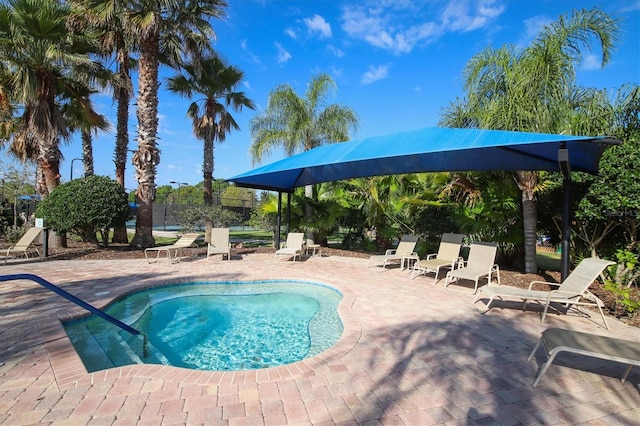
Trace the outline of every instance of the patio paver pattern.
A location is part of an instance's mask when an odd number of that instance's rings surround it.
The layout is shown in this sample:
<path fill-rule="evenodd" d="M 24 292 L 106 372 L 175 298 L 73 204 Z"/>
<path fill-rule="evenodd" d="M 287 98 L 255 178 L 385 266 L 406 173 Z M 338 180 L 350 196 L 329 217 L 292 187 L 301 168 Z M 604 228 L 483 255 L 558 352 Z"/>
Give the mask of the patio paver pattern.
<path fill-rule="evenodd" d="M 600 326 L 597 313 L 588 317 L 550 314 L 542 325 L 535 310 L 521 311 L 516 304 L 499 304 L 483 315 L 472 306 L 473 295 L 444 289 L 442 280 L 434 287 L 432 278 L 422 276 L 411 281 L 409 273 L 398 268 L 366 268 L 366 259 L 334 257 L 312 257 L 300 262 L 275 261 L 272 254 L 251 254 L 226 260 L 190 257 L 177 264 L 147 264 L 144 259 L 124 260 L 16 261 L 2 267 L 0 274 L 35 273 L 97 307 L 103 307 L 118 295 L 150 286 L 194 280 L 233 280 L 294 279 L 325 283 L 340 290 L 344 296 L 339 309 L 346 330 L 336 346 L 312 358 L 282 367 L 240 372 L 207 372 L 155 365 L 133 365 L 88 374 L 61 327 L 60 320 L 83 315 L 82 309 L 30 281 L 0 282 L 0 396 L 0 425 L 50 424 L 55 425 L 113 424 L 118 425 L 202 424 L 209 425 L 342 425 L 521 424 L 602 424 L 637 425 L 640 421 L 640 372 L 635 368 L 625 383 L 618 381 L 625 367 L 619 364 L 571 355 L 558 359 L 535 389 L 531 385 L 543 359 L 542 350 L 531 363 L 526 360 L 544 328 L 560 327 L 640 341 L 640 330 L 609 318 L 611 332 Z"/>

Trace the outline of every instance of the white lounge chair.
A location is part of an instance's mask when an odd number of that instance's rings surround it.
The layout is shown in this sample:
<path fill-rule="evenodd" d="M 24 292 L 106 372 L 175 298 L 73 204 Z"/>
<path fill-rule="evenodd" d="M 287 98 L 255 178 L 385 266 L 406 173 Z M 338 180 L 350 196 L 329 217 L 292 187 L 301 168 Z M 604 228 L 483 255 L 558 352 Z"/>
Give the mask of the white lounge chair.
<path fill-rule="evenodd" d="M 294 233 L 290 232 L 287 236 L 287 239 L 285 245 L 275 252 L 275 258 L 276 262 L 279 258 L 279 256 L 286 256 L 291 257 L 292 255 L 295 262 L 296 257 L 301 257 L 303 250 L 304 233 Z"/>
<path fill-rule="evenodd" d="M 538 281 L 531 282 L 528 289 L 506 286 L 489 285 L 482 288 L 474 300 L 474 304 L 481 298 L 488 298 L 487 311 L 495 298 L 501 299 L 516 299 L 524 301 L 522 307 L 524 311 L 529 300 L 544 304 L 544 309 L 540 320 L 543 322 L 551 303 L 559 303 L 566 306 L 573 305 L 579 310 L 578 306 L 592 306 L 597 307 L 607 330 L 608 326 L 602 308 L 602 302 L 594 295 L 588 291 L 588 287 L 592 284 L 607 266 L 614 264 L 614 262 L 597 258 L 584 258 L 561 284 Z M 553 290 L 532 290 L 533 285 L 541 283 L 546 284 L 558 287 Z"/>
<path fill-rule="evenodd" d="M 529 356 L 528 361 L 534 356 L 539 346 L 543 347 L 548 360 L 543 364 L 532 385 L 536 386 L 558 354 L 565 352 L 573 353 L 621 363 L 627 366 L 621 378 L 622 383 L 626 380 L 633 366 L 640 366 L 640 342 L 625 340 L 570 330 L 555 328 L 550 328 L 543 331 L 540 339 Z"/>
<path fill-rule="evenodd" d="M 11 246 L 7 249 L 6 254 L 4 261 L 4 264 L 6 264 L 9 257 L 14 253 L 21 253 L 27 258 L 29 257 L 28 254 L 31 249 L 35 250 L 38 255 L 40 255 L 39 251 L 34 244 L 37 238 L 40 234 L 43 228 L 41 227 L 30 227 L 25 233 L 19 240 L 17 243 Z"/>
<path fill-rule="evenodd" d="M 455 269 L 455 264 L 461 260 L 459 256 L 460 249 L 463 238 L 463 234 L 445 233 L 442 236 L 438 251 L 438 253 L 428 254 L 426 259 L 417 261 L 414 265 L 411 277 L 415 279 L 415 275 L 426 274 L 429 272 L 435 272 L 434 281 L 434 285 L 436 284 L 440 268 L 448 267 L 451 269 Z"/>
<path fill-rule="evenodd" d="M 226 254 L 228 260 L 230 260 L 230 255 L 231 247 L 229 237 L 229 228 L 212 228 L 211 233 L 211 240 L 208 244 L 207 253 L 207 260 L 209 259 L 210 255 L 221 254 L 223 259 Z"/>
<path fill-rule="evenodd" d="M 171 264 L 173 262 L 171 252 L 173 249 L 174 253 L 174 257 L 178 263 L 180 262 L 180 258 L 178 255 L 180 250 L 189 247 L 193 245 L 200 235 L 197 233 L 186 233 L 179 238 L 173 245 L 160 246 L 147 248 L 145 250 L 145 257 L 148 263 L 154 263 L 159 260 L 159 256 L 161 252 L 165 252 Z M 152 262 L 148 256 L 148 252 L 153 252 L 153 251 L 157 252 L 156 259 Z"/>
<path fill-rule="evenodd" d="M 494 263 L 497 250 L 497 244 L 493 243 L 471 243 L 468 259 L 463 266 L 448 272 L 445 279 L 445 289 L 454 281 L 461 279 L 473 281 L 475 282 L 473 294 L 477 292 L 480 279 L 486 276 L 488 283 L 491 283 L 492 276 L 495 272 L 497 278 L 498 284 L 500 283 L 499 266 Z"/>
<path fill-rule="evenodd" d="M 369 268 L 372 262 L 376 265 L 382 264 L 383 270 L 387 264 L 391 262 L 402 262 L 403 258 L 413 257 L 417 258 L 418 256 L 414 251 L 418 239 L 418 235 L 411 235 L 405 234 L 401 239 L 396 249 L 387 249 L 384 255 L 374 255 L 369 258 L 367 265 Z"/>

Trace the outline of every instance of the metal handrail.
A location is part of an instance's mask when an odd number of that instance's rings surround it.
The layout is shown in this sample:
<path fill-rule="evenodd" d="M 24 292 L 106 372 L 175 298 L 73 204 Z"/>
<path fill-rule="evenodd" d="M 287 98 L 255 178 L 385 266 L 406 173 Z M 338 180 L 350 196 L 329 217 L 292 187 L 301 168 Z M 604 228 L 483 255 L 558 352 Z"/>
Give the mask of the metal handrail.
<path fill-rule="evenodd" d="M 4 281 L 21 280 L 30 280 L 35 282 L 75 304 L 108 321 L 133 335 L 140 335 L 142 333 L 99 309 L 73 295 L 42 278 L 33 274 L 13 274 L 0 276 L 0 282 Z M 146 342 L 146 336 L 144 336 Z"/>

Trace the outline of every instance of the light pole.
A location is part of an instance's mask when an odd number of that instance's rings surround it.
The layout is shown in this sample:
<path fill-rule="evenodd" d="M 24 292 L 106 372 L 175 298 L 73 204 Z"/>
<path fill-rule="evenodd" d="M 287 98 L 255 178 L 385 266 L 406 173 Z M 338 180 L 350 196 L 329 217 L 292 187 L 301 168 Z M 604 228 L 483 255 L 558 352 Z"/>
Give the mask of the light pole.
<path fill-rule="evenodd" d="M 70 177 L 70 181 L 73 180 L 73 165 L 76 160 L 84 161 L 83 160 L 83 158 L 73 158 L 71 162 Z"/>
<path fill-rule="evenodd" d="M 174 181 L 170 181 L 170 184 L 174 184 L 178 185 L 177 194 L 177 204 L 180 204 L 180 190 L 181 186 L 186 186 L 190 185 L 187 183 L 183 183 Z"/>

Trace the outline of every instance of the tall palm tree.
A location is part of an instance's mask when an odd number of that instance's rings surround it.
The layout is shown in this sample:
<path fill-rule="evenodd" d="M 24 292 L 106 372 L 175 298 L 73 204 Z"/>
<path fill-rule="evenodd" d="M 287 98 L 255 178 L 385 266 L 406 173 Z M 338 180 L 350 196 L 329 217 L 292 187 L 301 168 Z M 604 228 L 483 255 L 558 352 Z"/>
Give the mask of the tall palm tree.
<path fill-rule="evenodd" d="M 65 3 L 53 0 L 10 0 L 0 5 L 0 56 L 11 76 L 8 85 L 15 96 L 15 101 L 22 106 L 23 112 L 19 127 L 14 136 L 19 144 L 32 147 L 37 144 L 37 164 L 43 176 L 45 185 L 38 188 L 44 197 L 59 184 L 60 178 L 59 167 L 61 156 L 59 145 L 61 139 L 69 135 L 67 125 L 56 99 L 65 92 L 73 81 L 73 68 L 81 65 L 90 70 L 99 68 L 99 64 L 93 62 L 88 55 L 93 50 L 92 33 L 89 29 L 83 34 L 75 34 L 69 31 L 66 25 L 69 10 Z"/>
<path fill-rule="evenodd" d="M 124 188 L 129 139 L 128 125 L 129 115 L 129 105 L 134 93 L 132 80 L 130 74 L 136 62 L 130 55 L 138 49 L 135 44 L 136 40 L 129 29 L 130 23 L 126 22 L 127 15 L 126 11 L 131 2 L 127 0 L 72 0 L 73 12 L 71 23 L 74 28 L 81 31 L 88 26 L 95 28 L 99 37 L 100 53 L 106 59 L 113 59 L 115 63 L 115 70 L 109 82 L 113 90 L 114 99 L 117 105 L 117 113 L 116 134 L 114 154 L 115 172 L 115 179 Z M 112 243 L 128 243 L 128 237 L 125 225 L 114 228 Z"/>
<path fill-rule="evenodd" d="M 219 18 L 224 15 L 223 8 L 227 6 L 226 0 L 188 0 L 179 2 L 174 0 L 136 0 L 130 3 L 124 22 L 128 22 L 128 28 L 136 39 L 140 50 L 137 107 L 136 113 L 138 121 L 138 151 L 132 156 L 138 182 L 137 196 L 138 208 L 136 219 L 136 233 L 130 245 L 137 248 L 145 248 L 155 245 L 152 233 L 153 217 L 152 205 L 155 198 L 156 186 L 155 182 L 156 168 L 160 161 L 160 152 L 157 146 L 158 106 L 158 72 L 161 58 L 168 64 L 175 66 L 184 63 L 185 57 L 191 56 L 196 64 L 201 54 L 211 50 L 211 38 L 215 35 L 211 26 L 211 18 Z"/>
<path fill-rule="evenodd" d="M 289 156 L 297 152 L 304 151 L 326 144 L 345 141 L 349 139 L 349 129 L 355 130 L 359 123 L 359 119 L 355 111 L 346 106 L 335 104 L 325 105 L 325 99 L 336 86 L 334 80 L 328 74 L 320 74 L 312 78 L 303 98 L 296 94 L 292 87 L 287 84 L 279 86 L 270 93 L 267 109 L 250 121 L 251 131 L 253 140 L 250 151 L 254 163 L 260 163 L 265 156 L 278 146 L 283 146 L 285 153 Z M 313 199 L 313 186 L 308 184 L 305 188 L 305 196 Z M 305 213 L 309 221 L 312 213 L 310 203 Z"/>
<path fill-rule="evenodd" d="M 94 174 L 93 148 L 93 140 L 92 133 L 96 132 L 109 130 L 110 126 L 106 117 L 95 110 L 90 98 L 91 94 L 98 93 L 78 81 L 74 90 L 76 97 L 72 98 L 63 107 L 63 113 L 72 131 L 80 131 L 81 136 L 82 154 L 84 170 L 84 176 L 90 176 Z"/>
<path fill-rule="evenodd" d="M 197 138 L 202 139 L 204 143 L 203 170 L 203 189 L 204 204 L 210 207 L 213 203 L 212 187 L 214 166 L 214 141 L 223 142 L 230 130 L 239 130 L 239 126 L 228 109 L 229 107 L 236 111 L 241 111 L 243 107 L 255 109 L 253 102 L 242 91 L 236 91 L 243 78 L 243 71 L 229 64 L 225 59 L 218 55 L 214 55 L 202 59 L 198 64 L 188 63 L 182 67 L 184 74 L 178 74 L 168 79 L 168 90 L 190 99 L 196 96 L 200 97 L 189 105 L 187 115 L 192 121 L 194 132 Z M 209 241 L 212 224 L 210 220 L 206 220 L 206 233 L 205 240 Z"/>
<path fill-rule="evenodd" d="M 488 48 L 474 56 L 463 71 L 468 99 L 455 101 L 446 110 L 441 123 L 448 126 L 460 126 L 504 130 L 556 133 L 570 133 L 570 117 L 573 112 L 576 68 L 582 61 L 583 49 L 591 50 L 593 43 L 597 42 L 602 51 L 602 66 L 609 61 L 619 29 L 617 21 L 598 9 L 574 11 L 571 16 L 564 15 L 543 29 L 530 46 L 520 50 L 510 46 L 504 46 L 498 49 Z M 517 171 L 516 177 L 522 196 L 525 260 L 525 272 L 537 272 L 536 255 L 536 194 L 540 187 L 539 172 Z"/>

